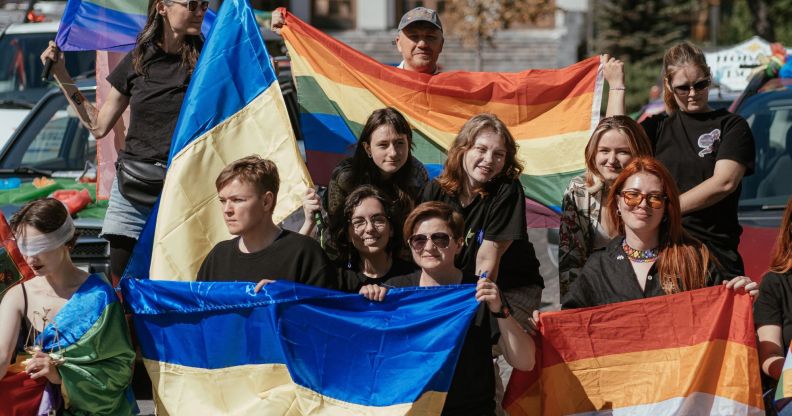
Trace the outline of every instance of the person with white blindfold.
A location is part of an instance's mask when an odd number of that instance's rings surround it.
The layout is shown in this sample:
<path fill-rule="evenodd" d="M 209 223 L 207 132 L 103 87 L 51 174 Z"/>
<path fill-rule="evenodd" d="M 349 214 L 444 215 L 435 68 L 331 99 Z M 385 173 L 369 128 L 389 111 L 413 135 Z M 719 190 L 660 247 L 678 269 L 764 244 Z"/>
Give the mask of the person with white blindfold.
<path fill-rule="evenodd" d="M 35 273 L 34 277 L 11 287 L 0 303 L 0 379 L 25 372 L 30 379 L 48 382 L 42 405 L 56 410 L 62 405 L 61 392 L 68 397 L 68 407 L 72 412 L 91 414 L 132 414 L 133 405 L 126 393 L 131 379 L 134 354 L 122 309 L 115 293 L 103 275 L 91 274 L 75 266 L 70 257 L 70 251 L 77 239 L 74 224 L 65 207 L 60 201 L 49 198 L 31 202 L 22 207 L 11 219 L 11 227 L 23 258 Z"/>

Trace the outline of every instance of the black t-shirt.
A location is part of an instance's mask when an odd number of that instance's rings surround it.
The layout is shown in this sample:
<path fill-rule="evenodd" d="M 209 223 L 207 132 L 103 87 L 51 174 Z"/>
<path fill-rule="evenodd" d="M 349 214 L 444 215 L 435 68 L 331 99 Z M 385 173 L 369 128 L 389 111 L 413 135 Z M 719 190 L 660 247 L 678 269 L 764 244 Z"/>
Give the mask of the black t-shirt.
<path fill-rule="evenodd" d="M 686 192 L 713 176 L 716 161 L 725 159 L 735 161 L 746 167 L 746 176 L 753 173 L 755 156 L 754 139 L 747 122 L 740 116 L 723 109 L 705 113 L 686 113 L 678 110 L 671 115 L 662 114 L 651 117 L 641 123 L 653 144 L 656 158 L 664 164 L 676 180 L 680 193 Z M 738 204 L 741 185 L 734 192 L 712 206 L 688 214 L 683 217 L 683 225 L 689 233 L 707 245 L 729 274 L 743 274 L 743 267 L 737 251 L 741 229 L 737 218 Z"/>
<path fill-rule="evenodd" d="M 392 279 L 404 276 L 411 276 L 415 275 L 420 276 L 420 269 L 415 264 L 402 260 L 398 258 L 394 258 L 390 269 L 384 276 L 377 278 L 372 278 L 356 270 L 350 269 L 343 265 L 339 267 L 339 275 L 342 287 L 339 290 L 352 293 L 357 293 L 363 285 L 375 284 L 390 287 L 388 282 Z"/>
<path fill-rule="evenodd" d="M 491 325 L 492 319 L 486 304 L 482 303 L 478 308 L 464 340 L 443 409 L 442 415 L 455 416 L 471 416 L 494 415 L 495 405 L 494 399 L 495 389 L 495 383 L 492 356 L 492 345 L 497 344 L 500 334 L 497 325 Z M 420 273 L 411 275 L 398 277 L 389 280 L 388 286 L 395 287 L 410 287 L 419 286 L 420 280 Z"/>
<path fill-rule="evenodd" d="M 122 94 L 130 98 L 130 122 L 127 133 L 124 150 L 119 156 L 125 158 L 148 160 L 167 161 L 170 149 L 171 139 L 175 129 L 181 107 L 190 80 L 188 68 L 181 66 L 181 55 L 168 54 L 158 46 L 153 45 L 145 51 L 143 59 L 147 69 L 147 75 L 140 75 L 135 72 L 132 63 L 132 52 L 127 54 L 107 79 L 112 86 Z"/>
<path fill-rule="evenodd" d="M 754 304 L 754 321 L 757 328 L 764 325 L 779 325 L 782 329 L 783 349 L 786 350 L 792 341 L 792 273 L 780 274 L 769 272 L 764 276 L 760 285 L 759 294 Z"/>
<path fill-rule="evenodd" d="M 476 257 L 483 240 L 496 241 L 513 241 L 501 258 L 498 273 L 498 285 L 503 290 L 520 287 L 531 286 L 544 287 L 544 282 L 539 270 L 539 264 L 533 246 L 528 239 L 525 209 L 525 195 L 520 181 L 502 179 L 493 181 L 487 185 L 487 196 L 482 198 L 479 194 L 467 207 L 462 207 L 459 199 L 446 193 L 436 180 L 431 181 L 422 192 L 420 202 L 435 201 L 445 202 L 463 215 L 466 227 L 464 245 L 456 260 L 456 266 L 462 270 L 464 275 L 463 283 L 476 283 Z"/>
<path fill-rule="evenodd" d="M 316 241 L 310 238 L 284 229 L 276 240 L 269 246 L 260 251 L 252 253 L 243 253 L 239 248 L 239 237 L 218 243 L 204 259 L 197 276 L 197 281 L 244 281 L 257 282 L 263 279 L 285 280 L 337 290 L 339 286 L 336 270 Z"/>

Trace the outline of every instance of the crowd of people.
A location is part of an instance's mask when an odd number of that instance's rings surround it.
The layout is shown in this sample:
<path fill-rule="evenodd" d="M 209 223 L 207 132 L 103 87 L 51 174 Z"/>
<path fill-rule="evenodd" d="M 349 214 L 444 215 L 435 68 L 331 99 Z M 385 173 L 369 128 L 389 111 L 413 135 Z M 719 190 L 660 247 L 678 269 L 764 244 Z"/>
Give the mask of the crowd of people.
<path fill-rule="evenodd" d="M 476 114 L 463 125 L 450 148 L 441 174 L 431 180 L 425 168 L 412 154 L 412 129 L 403 115 L 393 107 L 374 110 L 363 128 L 353 155 L 334 168 L 327 192 L 308 191 L 303 200 L 304 222 L 298 233 L 281 228 L 272 218 L 280 187 L 276 163 L 254 155 L 229 163 L 215 179 L 222 216 L 233 239 L 218 243 L 204 259 L 196 281 L 256 281 L 258 290 L 271 281 L 280 279 L 353 293 L 381 302 L 391 288 L 475 283 L 475 298 L 482 303 L 465 338 L 443 414 L 496 414 L 504 380 L 512 367 L 527 371 L 534 367 L 534 330 L 542 324 L 538 311 L 544 284 L 532 243 L 528 240 L 524 191 L 519 179 L 523 168 L 510 129 L 494 114 Z M 754 142 L 746 120 L 737 115 L 709 108 L 707 91 L 712 79 L 701 49 L 683 42 L 667 50 L 662 68 L 666 112 L 639 124 L 624 115 L 624 66 L 617 58 L 602 57 L 610 97 L 606 115 L 595 128 L 584 153 L 586 173 L 571 180 L 563 197 L 559 256 L 562 308 L 571 309 L 666 295 L 721 284 L 754 296 L 761 366 L 768 390 L 779 377 L 792 332 L 792 199 L 787 206 L 771 269 L 759 286 L 744 274 L 743 263 L 737 249 L 741 230 L 736 217 L 741 178 L 753 172 Z M 136 239 L 160 189 L 135 183 L 135 172 L 163 174 L 179 109 L 202 45 L 200 27 L 208 1 L 151 0 L 148 19 L 135 48 L 108 78 L 113 88 L 99 111 L 77 92 L 53 44 L 41 56 L 54 62 L 53 74 L 82 121 L 98 139 L 110 132 L 127 106 L 132 113 L 102 234 L 110 241 L 113 281 L 122 274 Z M 27 333 L 46 329 L 33 313 L 45 308 L 53 317 L 87 281 L 98 279 L 74 267 L 68 255 L 76 237 L 71 219 L 53 199 L 29 202 L 10 221 L 21 251 L 37 276 L 7 292 L 0 308 L 0 378 L 28 342 Z M 436 74 L 443 43 L 443 27 L 435 11 L 420 7 L 406 13 L 399 24 L 396 44 L 403 57 L 402 70 Z M 25 364 L 29 377 L 60 384 L 57 363 L 39 350 Z M 275 13 L 272 30 L 278 32 L 285 22 Z M 130 367 L 129 359 L 112 361 L 112 365 Z M 128 358 L 133 346 L 117 353 Z"/>

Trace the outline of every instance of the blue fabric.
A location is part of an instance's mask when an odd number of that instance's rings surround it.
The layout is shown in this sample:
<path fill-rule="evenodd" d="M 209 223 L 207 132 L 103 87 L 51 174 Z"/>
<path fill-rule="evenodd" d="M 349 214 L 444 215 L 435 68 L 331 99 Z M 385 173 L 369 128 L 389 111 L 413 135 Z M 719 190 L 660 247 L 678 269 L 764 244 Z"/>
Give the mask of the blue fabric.
<path fill-rule="evenodd" d="M 226 0 L 222 5 L 213 28 L 208 35 L 185 96 L 171 145 L 171 151 L 168 162 L 197 138 L 240 111 L 262 93 L 276 84 L 277 78 L 252 10 L 245 0 Z M 159 204 L 159 200 L 152 210 L 140 236 L 124 273 L 124 277 L 139 278 L 148 278 Z"/>
<path fill-rule="evenodd" d="M 124 52 L 134 49 L 137 36 L 146 23 L 146 16 L 147 0 L 128 0 L 139 3 L 140 13 L 128 13 L 104 7 L 86 0 L 69 0 L 62 16 L 56 39 L 57 45 L 64 51 L 98 50 Z M 202 28 L 202 33 L 208 33 L 215 19 L 215 13 L 209 9 L 204 16 Z"/>
<path fill-rule="evenodd" d="M 361 405 L 382 406 L 413 402 L 427 391 L 447 392 L 467 329 L 478 306 L 473 285 L 446 286 L 427 288 L 416 287 L 390 290 L 383 302 L 371 302 L 359 295 L 349 294 L 282 281 L 267 284 L 258 295 L 253 293 L 253 283 L 177 282 L 123 279 L 122 287 L 131 307 L 144 358 L 199 368 L 213 369 L 246 364 L 285 364 L 295 383 L 331 398 Z"/>
<path fill-rule="evenodd" d="M 108 282 L 101 275 L 92 274 L 86 280 L 46 327 L 37 339 L 37 343 L 46 351 L 56 351 L 68 347 L 81 339 L 103 314 L 107 306 L 119 300 Z"/>
<path fill-rule="evenodd" d="M 300 124 L 303 137 L 322 138 L 318 140 L 305 140 L 306 150 L 319 151 L 333 153 L 338 153 L 351 156 L 357 143 L 357 138 L 342 118 L 336 115 L 302 112 L 300 113 Z"/>

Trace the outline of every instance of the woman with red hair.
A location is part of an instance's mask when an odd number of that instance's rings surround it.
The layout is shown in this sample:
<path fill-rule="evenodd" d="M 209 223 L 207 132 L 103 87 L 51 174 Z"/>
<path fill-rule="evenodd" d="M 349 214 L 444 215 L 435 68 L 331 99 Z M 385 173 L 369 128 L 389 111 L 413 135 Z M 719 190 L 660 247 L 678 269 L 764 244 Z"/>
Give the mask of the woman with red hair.
<path fill-rule="evenodd" d="M 792 197 L 787 202 L 786 210 L 780 227 L 774 255 L 769 272 L 763 278 L 754 308 L 754 319 L 759 340 L 759 355 L 762 371 L 767 376 L 774 380 L 773 385 L 778 380 L 781 374 L 785 356 L 792 340 Z"/>
<path fill-rule="evenodd" d="M 627 166 L 614 182 L 606 204 L 611 222 L 618 231 L 618 236 L 610 241 L 606 248 L 591 255 L 578 278 L 562 301 L 563 308 L 567 309 L 601 305 L 687 291 L 717 284 L 722 282 L 735 289 L 743 288 L 755 295 L 757 284 L 743 275 L 726 282 L 723 278 L 719 265 L 706 246 L 683 230 L 679 194 L 673 179 L 667 169 L 655 159 L 648 157 L 638 157 Z"/>

